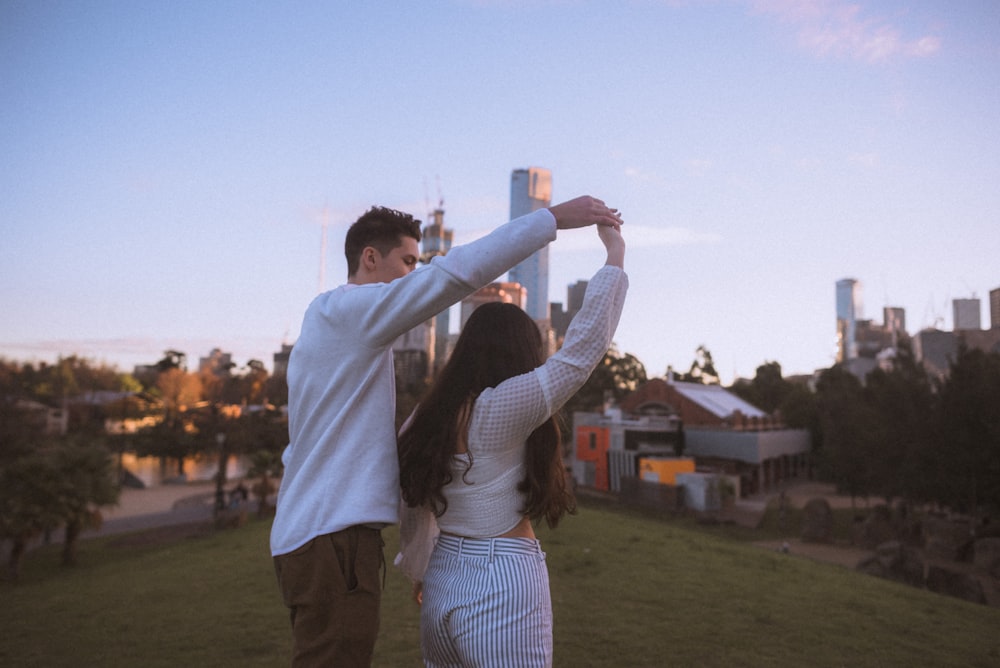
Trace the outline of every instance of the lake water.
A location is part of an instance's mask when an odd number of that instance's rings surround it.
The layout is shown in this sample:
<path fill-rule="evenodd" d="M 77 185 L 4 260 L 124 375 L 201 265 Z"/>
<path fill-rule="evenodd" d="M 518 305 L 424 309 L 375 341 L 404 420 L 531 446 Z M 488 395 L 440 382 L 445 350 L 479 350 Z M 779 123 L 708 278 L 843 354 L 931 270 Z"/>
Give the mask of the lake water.
<path fill-rule="evenodd" d="M 158 486 L 172 481 L 177 482 L 178 475 L 177 462 L 173 459 L 168 460 L 164 469 L 158 457 L 138 457 L 130 453 L 124 453 L 122 457 L 122 463 L 125 469 L 141 480 L 147 487 Z M 189 482 L 214 480 L 218 470 L 218 456 L 203 455 L 198 457 L 187 458 L 184 462 L 184 481 Z M 249 460 L 241 456 L 230 456 L 226 473 L 227 482 L 244 477 L 250 466 Z"/>

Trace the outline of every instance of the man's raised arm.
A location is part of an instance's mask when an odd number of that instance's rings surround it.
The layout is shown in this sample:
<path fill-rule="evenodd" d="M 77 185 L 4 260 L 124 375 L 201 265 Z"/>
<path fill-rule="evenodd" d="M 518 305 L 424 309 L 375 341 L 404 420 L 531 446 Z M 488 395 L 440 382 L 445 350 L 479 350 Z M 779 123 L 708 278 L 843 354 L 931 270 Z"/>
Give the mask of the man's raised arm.
<path fill-rule="evenodd" d="M 612 226 L 619 230 L 623 221 L 617 209 L 612 209 L 606 206 L 602 200 L 588 196 L 582 196 L 548 208 L 556 220 L 557 229 L 569 229 L 595 225 Z"/>

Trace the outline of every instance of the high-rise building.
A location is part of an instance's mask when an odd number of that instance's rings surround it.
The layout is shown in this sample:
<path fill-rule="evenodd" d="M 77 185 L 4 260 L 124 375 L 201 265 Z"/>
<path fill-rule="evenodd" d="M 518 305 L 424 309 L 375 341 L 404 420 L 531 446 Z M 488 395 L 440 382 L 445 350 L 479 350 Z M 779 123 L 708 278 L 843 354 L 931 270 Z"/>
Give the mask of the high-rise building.
<path fill-rule="evenodd" d="M 526 292 L 524 288 L 515 282 L 494 282 L 483 287 L 461 301 L 461 326 L 463 327 L 474 310 L 483 304 L 491 302 L 500 302 L 513 304 L 524 310 Z"/>
<path fill-rule="evenodd" d="M 539 250 L 510 270 L 509 280 L 520 284 L 526 291 L 525 311 L 537 322 L 549 320 L 548 246 Z M 533 167 L 525 169 L 517 169 L 512 172 L 511 181 L 510 218 L 514 219 L 550 205 L 552 184 L 551 171 L 542 168 Z"/>
<path fill-rule="evenodd" d="M 288 364 L 293 346 L 292 344 L 282 343 L 280 352 L 275 352 L 272 357 L 273 361 L 273 375 L 278 376 L 286 376 L 287 372 Z"/>
<path fill-rule="evenodd" d="M 443 223 L 444 209 L 440 206 L 432 212 L 432 222 L 422 230 L 422 252 L 421 261 L 428 264 L 435 256 L 444 255 L 450 250 L 453 240 L 453 230 L 445 228 Z M 430 363 L 435 370 L 440 369 L 446 361 L 448 352 L 448 340 L 450 324 L 450 309 L 445 309 L 433 318 L 433 354 Z"/>
<path fill-rule="evenodd" d="M 861 283 L 855 279 L 846 278 L 837 281 L 836 286 L 837 355 L 837 362 L 845 362 L 858 356 L 857 335 L 857 322 L 863 317 L 863 308 L 861 292 Z"/>
<path fill-rule="evenodd" d="M 434 327 L 433 320 L 428 320 L 411 329 L 398 338 L 392 345 L 394 368 L 397 386 L 409 390 L 418 389 L 431 378 L 432 363 L 430 351 L 434 350 Z"/>
<path fill-rule="evenodd" d="M 567 287 L 567 306 L 564 311 L 562 304 L 557 302 L 550 304 L 551 325 L 558 345 L 560 345 L 573 318 L 582 307 L 584 297 L 588 284 L 587 280 L 580 280 Z"/>
<path fill-rule="evenodd" d="M 445 228 L 443 223 L 444 211 L 440 206 L 432 212 L 432 221 L 422 229 L 422 252 L 421 261 L 428 262 L 435 256 L 444 255 L 450 250 L 453 240 L 453 230 Z"/>
<path fill-rule="evenodd" d="M 891 336 L 892 345 L 895 346 L 898 342 L 900 335 L 906 335 L 905 309 L 901 307 L 883 307 L 883 318 L 884 328 Z"/>
<path fill-rule="evenodd" d="M 1000 286 L 998 288 L 991 290 L 989 294 L 990 308 L 990 319 L 991 329 L 1000 329 Z"/>
<path fill-rule="evenodd" d="M 201 357 L 199 360 L 199 372 L 204 374 L 209 373 L 218 377 L 224 378 L 229 376 L 233 367 L 236 366 L 232 361 L 232 357 L 231 353 L 226 353 L 217 348 L 213 348 L 208 357 Z"/>
<path fill-rule="evenodd" d="M 980 299 L 976 298 L 968 299 L 953 299 L 953 331 L 966 330 L 981 330 L 981 306 Z"/>

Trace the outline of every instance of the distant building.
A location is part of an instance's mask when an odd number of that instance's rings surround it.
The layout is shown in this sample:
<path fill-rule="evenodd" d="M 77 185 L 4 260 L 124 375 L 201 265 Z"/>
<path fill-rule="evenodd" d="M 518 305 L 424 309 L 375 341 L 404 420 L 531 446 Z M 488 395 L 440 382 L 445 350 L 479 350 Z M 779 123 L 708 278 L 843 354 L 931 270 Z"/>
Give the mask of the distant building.
<path fill-rule="evenodd" d="M 278 376 L 287 376 L 287 370 L 291 352 L 294 346 L 292 344 L 282 343 L 280 351 L 274 353 L 272 357 L 273 363 L 273 375 Z"/>
<path fill-rule="evenodd" d="M 850 277 L 836 281 L 836 312 L 837 362 L 845 362 L 858 356 L 857 335 L 857 321 L 861 319 L 863 312 L 863 307 L 860 282 Z"/>
<path fill-rule="evenodd" d="M 549 268 L 548 245 L 533 254 L 510 270 L 509 280 L 520 284 L 526 291 L 526 301 L 524 309 L 535 322 L 549 320 Z M 511 178 L 510 217 L 513 219 L 551 205 L 552 177 L 549 170 L 535 167 L 513 170 Z"/>
<path fill-rule="evenodd" d="M 952 332 L 928 328 L 917 333 L 913 338 L 914 355 L 930 375 L 940 379 L 946 378 L 950 371 L 950 365 L 957 357 L 959 345 L 963 344 L 970 349 L 1000 354 L 1000 328 L 986 330 L 978 329 L 965 329 Z"/>
<path fill-rule="evenodd" d="M 969 349 L 977 349 L 985 352 L 1000 353 L 1000 328 L 992 328 L 988 330 L 962 330 L 955 333 Z"/>
<path fill-rule="evenodd" d="M 443 220 L 444 216 L 444 209 L 440 206 L 432 212 L 432 222 L 422 230 L 422 252 L 421 261 L 428 264 L 434 257 L 446 255 L 452 246 L 454 233 L 452 229 L 445 228 Z M 434 317 L 433 347 L 430 351 L 429 364 L 435 371 L 442 367 L 448 356 L 448 338 L 450 327 L 450 309 L 445 309 Z"/>
<path fill-rule="evenodd" d="M 676 456 L 681 448 L 683 438 L 679 418 L 673 415 L 630 415 L 614 408 L 601 413 L 579 412 L 573 414 L 574 445 L 574 460 L 571 467 L 572 474 L 577 483 L 600 490 L 620 492 L 622 476 L 636 477 L 640 476 L 640 458 L 655 456 Z"/>
<path fill-rule="evenodd" d="M 589 281 L 581 280 L 567 287 L 567 305 L 564 310 L 562 303 L 555 302 L 550 305 L 550 314 L 552 327 L 557 342 L 561 343 L 572 320 L 582 307 L 584 297 Z"/>
<path fill-rule="evenodd" d="M 890 336 L 892 341 L 892 345 L 896 346 L 900 338 L 907 335 L 906 327 L 905 310 L 901 307 L 883 307 L 883 326 Z"/>
<path fill-rule="evenodd" d="M 47 436 L 65 436 L 68 430 L 69 412 L 65 407 L 55 408 L 34 400 L 26 399 L 17 399 L 14 403 L 14 408 L 19 414 L 19 420 L 25 425 L 37 433 Z"/>
<path fill-rule="evenodd" d="M 526 297 L 526 291 L 520 284 L 512 282 L 495 282 L 482 287 L 471 295 L 462 300 L 460 308 L 460 321 L 462 329 L 474 310 L 483 304 L 493 302 L 511 303 L 524 310 Z"/>
<path fill-rule="evenodd" d="M 951 362 L 955 359 L 958 348 L 958 340 L 953 332 L 928 328 L 917 332 L 913 339 L 913 345 L 915 357 L 923 366 L 929 374 L 939 379 L 947 378 Z"/>
<path fill-rule="evenodd" d="M 396 339 L 392 345 L 394 368 L 397 386 L 403 388 L 412 389 L 419 388 L 431 379 L 432 369 L 432 352 L 434 348 L 434 320 L 429 320 L 416 326 Z"/>
<path fill-rule="evenodd" d="M 884 307 L 882 325 L 861 318 L 861 285 L 856 279 L 846 278 L 836 282 L 837 348 L 837 363 L 864 382 L 868 374 L 877 367 L 887 371 L 892 369 L 900 341 L 908 337 L 904 309 L 900 307 Z M 953 332 L 926 327 L 911 337 L 914 356 L 931 376 L 941 379 L 947 376 L 961 344 L 971 349 L 1000 353 L 1000 287 L 990 291 L 990 308 L 991 328 L 985 331 L 981 327 L 981 301 L 977 298 L 953 299 Z"/>
<path fill-rule="evenodd" d="M 981 304 L 979 298 L 970 298 L 968 299 L 955 299 L 952 301 L 953 309 L 953 331 L 966 330 L 981 330 Z"/>
<path fill-rule="evenodd" d="M 209 373 L 219 378 L 224 378 L 229 376 L 234 365 L 231 353 L 224 353 L 218 348 L 213 348 L 208 357 L 201 357 L 199 360 L 199 373 Z"/>
<path fill-rule="evenodd" d="M 640 459 L 653 455 L 681 455 L 694 458 L 698 469 L 715 471 L 740 480 L 739 490 L 745 495 L 770 489 L 783 479 L 804 474 L 811 445 L 807 430 L 786 429 L 779 419 L 767 414 L 720 386 L 652 379 L 625 398 L 619 408 L 606 410 L 603 414 L 581 413 L 574 414 L 575 461 L 573 471 L 578 483 L 615 491 L 619 489 L 621 477 L 640 477 Z"/>

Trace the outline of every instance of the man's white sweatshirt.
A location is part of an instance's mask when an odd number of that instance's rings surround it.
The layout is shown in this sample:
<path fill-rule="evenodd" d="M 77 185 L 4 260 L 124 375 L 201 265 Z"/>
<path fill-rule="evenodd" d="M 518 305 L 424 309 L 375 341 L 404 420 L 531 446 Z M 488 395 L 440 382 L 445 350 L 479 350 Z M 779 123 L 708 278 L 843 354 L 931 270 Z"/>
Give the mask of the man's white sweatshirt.
<path fill-rule="evenodd" d="M 290 442 L 282 457 L 284 468 L 271 535 L 271 555 L 288 554 L 318 536 L 362 524 L 390 524 L 398 522 L 398 467 L 395 430 L 395 385 L 391 345 L 401 335 L 477 290 L 556 238 L 556 220 L 546 208 L 509 222 L 485 237 L 452 250 L 406 276 L 388 283 L 358 285 L 346 284 L 318 296 L 307 308 L 299 337 L 291 353 L 288 368 Z"/>

